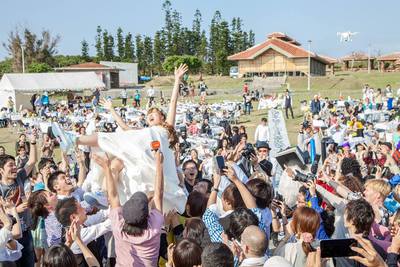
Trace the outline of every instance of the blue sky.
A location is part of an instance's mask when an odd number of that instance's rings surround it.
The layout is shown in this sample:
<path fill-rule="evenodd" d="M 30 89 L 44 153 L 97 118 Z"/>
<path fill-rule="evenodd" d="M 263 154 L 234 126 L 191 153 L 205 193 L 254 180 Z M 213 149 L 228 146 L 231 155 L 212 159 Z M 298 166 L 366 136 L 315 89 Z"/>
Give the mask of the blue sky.
<path fill-rule="evenodd" d="M 379 1 L 365 0 L 334 0 L 330 1 L 322 0 L 274 0 L 203 0 L 199 1 L 179 0 L 171 0 L 172 4 L 182 15 L 184 24 L 190 26 L 196 8 L 200 9 L 203 16 L 203 27 L 208 28 L 211 18 L 216 10 L 220 10 L 223 17 L 229 21 L 234 17 L 239 16 L 243 19 L 246 29 L 253 29 L 256 35 L 256 42 L 262 42 L 268 33 L 281 30 L 304 44 L 311 38 L 312 42 L 312 49 L 318 53 L 336 57 L 345 55 L 354 51 L 366 51 L 371 43 L 371 52 L 384 54 L 400 50 L 400 24 L 399 20 L 400 0 L 383 0 Z M 162 0 L 116 0 L 110 1 L 96 0 L 1 0 L 2 12 L 0 19 L 0 43 L 6 42 L 9 32 L 17 27 L 27 26 L 37 33 L 44 29 L 49 29 L 52 33 L 61 35 L 61 41 L 57 50 L 62 54 L 80 54 L 80 41 L 86 39 L 90 45 L 90 54 L 94 53 L 94 41 L 97 24 L 114 33 L 119 26 L 126 32 L 146 34 L 152 36 L 163 24 L 164 16 L 161 9 Z M 336 33 L 347 30 L 360 32 L 351 43 L 340 43 Z M 0 60 L 8 55 L 2 45 L 0 51 Z"/>

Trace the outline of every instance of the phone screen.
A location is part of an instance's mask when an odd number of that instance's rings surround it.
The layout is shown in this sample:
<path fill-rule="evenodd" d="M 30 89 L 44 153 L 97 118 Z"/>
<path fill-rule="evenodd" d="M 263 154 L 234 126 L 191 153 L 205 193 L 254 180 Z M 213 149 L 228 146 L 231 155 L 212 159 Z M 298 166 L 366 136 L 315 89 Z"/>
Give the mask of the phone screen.
<path fill-rule="evenodd" d="M 225 168 L 225 161 L 223 156 L 216 156 L 216 160 L 218 168 L 221 170 Z"/>
<path fill-rule="evenodd" d="M 322 240 L 320 241 L 321 255 L 322 258 L 341 257 L 348 257 L 357 255 L 357 253 L 350 248 L 353 246 L 357 246 L 357 242 L 354 238 L 350 238 L 348 239 L 342 239 Z"/>

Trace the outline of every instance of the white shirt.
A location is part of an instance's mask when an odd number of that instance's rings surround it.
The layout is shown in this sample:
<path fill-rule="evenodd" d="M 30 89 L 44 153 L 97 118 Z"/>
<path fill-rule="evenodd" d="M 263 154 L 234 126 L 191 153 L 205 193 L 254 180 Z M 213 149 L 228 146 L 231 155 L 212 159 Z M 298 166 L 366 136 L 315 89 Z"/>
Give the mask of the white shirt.
<path fill-rule="evenodd" d="M 147 91 L 147 96 L 150 97 L 154 97 L 155 92 L 153 88 L 149 88 Z"/>
<path fill-rule="evenodd" d="M 84 244 L 86 245 L 96 239 L 100 237 L 106 233 L 111 231 L 111 222 L 108 218 L 106 221 L 87 227 L 82 228 L 81 231 L 81 238 Z M 77 245 L 75 241 L 71 246 L 71 249 L 74 254 L 80 254 L 82 253 L 78 245 Z"/>
<path fill-rule="evenodd" d="M 12 232 L 8 229 L 4 227 L 1 229 L 0 230 L 0 248 L 5 247 L 8 241 L 12 239 Z"/>
<path fill-rule="evenodd" d="M 261 124 L 257 126 L 255 133 L 255 141 L 269 141 L 269 127 L 267 125 L 263 125 Z"/>

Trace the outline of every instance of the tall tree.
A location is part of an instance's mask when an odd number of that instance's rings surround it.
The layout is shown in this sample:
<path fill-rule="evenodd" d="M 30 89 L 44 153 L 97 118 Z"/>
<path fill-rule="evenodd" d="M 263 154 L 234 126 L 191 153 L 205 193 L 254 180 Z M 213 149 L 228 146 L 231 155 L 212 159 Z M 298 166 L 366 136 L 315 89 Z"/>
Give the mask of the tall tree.
<path fill-rule="evenodd" d="M 169 0 L 165 0 L 162 6 L 164 13 L 165 19 L 164 17 L 165 24 L 162 30 L 163 35 L 164 33 L 164 38 L 166 42 L 166 55 L 172 55 L 173 53 L 172 49 L 173 45 L 172 42 L 173 31 L 172 12 L 171 2 Z"/>
<path fill-rule="evenodd" d="M 142 40 L 142 36 L 138 34 L 138 35 L 135 36 L 136 50 L 136 58 L 138 62 L 138 64 L 139 72 L 143 74 L 144 68 L 144 59 L 143 55 L 144 49 L 144 45 Z"/>
<path fill-rule="evenodd" d="M 161 74 L 163 70 L 162 63 L 164 62 L 165 56 L 165 44 L 164 33 L 161 31 L 157 31 L 155 34 L 154 38 L 153 47 L 154 51 L 153 58 L 153 68 L 156 74 Z"/>
<path fill-rule="evenodd" d="M 86 40 L 83 40 L 81 43 L 81 55 L 82 59 L 86 62 L 90 61 L 89 50 L 89 46 Z"/>
<path fill-rule="evenodd" d="M 102 60 L 104 55 L 102 47 L 102 30 L 100 26 L 97 26 L 97 34 L 95 40 L 96 56 L 99 61 Z"/>
<path fill-rule="evenodd" d="M 143 42 L 143 60 L 144 66 L 143 66 L 145 73 L 146 74 L 152 76 L 153 58 L 153 45 L 151 37 L 147 36 L 145 36 Z"/>
<path fill-rule="evenodd" d="M 253 31 L 251 29 L 248 34 L 248 47 L 246 49 L 255 45 L 255 35 Z"/>
<path fill-rule="evenodd" d="M 109 33 L 108 40 L 108 44 L 107 49 L 109 57 L 107 60 L 111 60 L 112 62 L 114 59 L 114 39 L 112 35 L 110 34 Z"/>
<path fill-rule="evenodd" d="M 18 30 L 12 31 L 9 34 L 7 43 L 3 43 L 3 47 L 7 50 L 10 55 L 12 59 L 12 67 L 14 72 L 22 72 L 22 47 L 24 50 L 24 59 L 26 67 L 33 62 L 40 63 L 45 63 L 51 66 L 55 65 L 54 57 L 57 52 L 56 48 L 61 38 L 58 35 L 53 38 L 48 30 L 43 30 L 39 36 L 39 37 L 28 29 L 26 27 L 23 31 L 23 35 L 22 36 Z"/>
<path fill-rule="evenodd" d="M 133 34 L 129 33 L 125 36 L 124 58 L 123 61 L 126 62 L 134 62 L 135 58 L 135 54 L 134 45 L 132 39 L 132 35 Z"/>
<path fill-rule="evenodd" d="M 109 35 L 107 30 L 105 30 L 102 32 L 103 36 L 103 45 L 102 43 L 103 51 L 103 55 L 102 59 L 106 60 L 110 60 L 111 57 L 109 53 Z"/>
<path fill-rule="evenodd" d="M 125 50 L 124 41 L 123 32 L 120 26 L 117 30 L 117 49 L 119 60 L 123 60 L 121 59 L 125 58 L 125 54 L 124 56 Z"/>
<path fill-rule="evenodd" d="M 194 55 L 199 56 L 200 54 L 202 34 L 201 27 L 202 20 L 202 16 L 200 10 L 196 9 L 192 26 L 192 38 L 191 42 L 193 42 L 194 51 Z"/>
<path fill-rule="evenodd" d="M 220 31 L 221 15 L 220 11 L 217 10 L 214 14 L 214 15 L 211 21 L 210 31 L 209 44 L 209 62 L 208 60 L 209 66 L 209 71 L 213 74 L 215 73 L 216 69 L 216 54 L 218 50 L 219 46 L 219 41 L 218 43 L 220 36 Z"/>

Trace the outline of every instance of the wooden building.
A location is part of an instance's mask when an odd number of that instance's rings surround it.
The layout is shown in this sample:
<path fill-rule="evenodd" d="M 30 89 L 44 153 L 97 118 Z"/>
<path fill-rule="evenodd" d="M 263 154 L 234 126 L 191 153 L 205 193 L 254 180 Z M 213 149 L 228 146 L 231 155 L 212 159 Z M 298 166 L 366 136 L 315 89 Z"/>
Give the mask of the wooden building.
<path fill-rule="evenodd" d="M 309 52 L 303 48 L 302 48 L 300 43 L 283 33 L 276 32 L 269 34 L 267 40 L 246 50 L 233 55 L 229 56 L 227 60 L 238 61 L 239 76 L 281 76 L 285 75 L 290 76 L 304 76 L 311 72 L 311 76 L 325 76 L 327 67 L 332 64 L 324 58 L 312 52 L 310 53 L 311 65 L 310 71 L 309 69 L 308 58 Z"/>
<path fill-rule="evenodd" d="M 381 72 L 390 71 L 400 71 L 400 52 L 395 52 L 395 53 L 384 55 L 377 58 L 377 60 L 379 64 L 379 68 Z"/>
<path fill-rule="evenodd" d="M 372 71 L 374 69 L 374 65 L 376 58 L 371 56 L 368 56 L 368 54 L 361 52 L 354 52 L 351 54 L 341 58 L 340 60 L 342 63 L 342 70 L 346 71 L 349 70 L 357 70 L 355 71 L 362 70 L 368 70 L 368 59 L 370 62 L 370 67 Z"/>

